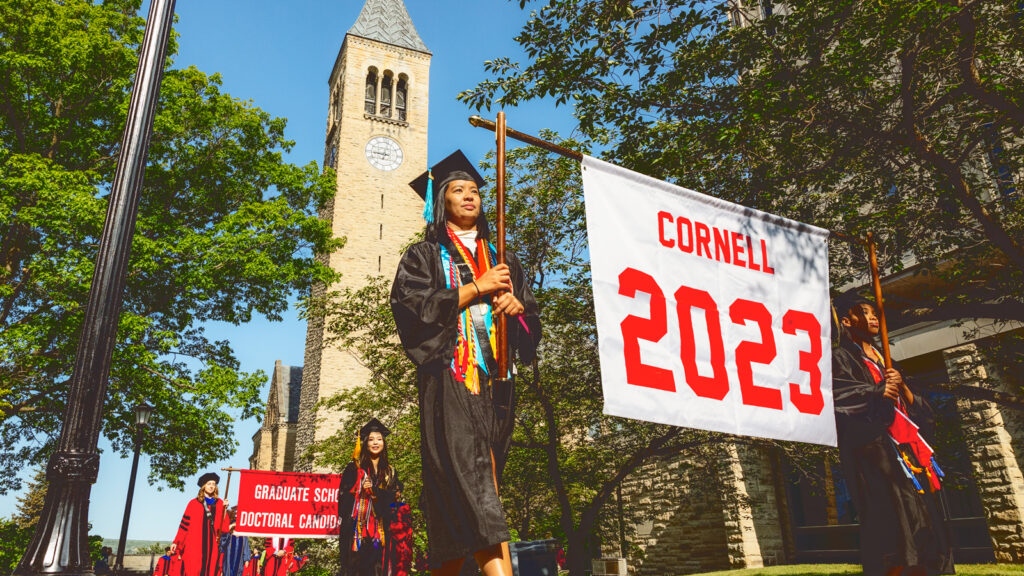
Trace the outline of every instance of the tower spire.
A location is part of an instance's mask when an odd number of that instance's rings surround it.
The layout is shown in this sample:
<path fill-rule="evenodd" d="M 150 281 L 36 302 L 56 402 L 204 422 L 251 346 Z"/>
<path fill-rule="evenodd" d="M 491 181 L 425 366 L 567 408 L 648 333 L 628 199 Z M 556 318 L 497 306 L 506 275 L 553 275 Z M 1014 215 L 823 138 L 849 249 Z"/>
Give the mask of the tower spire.
<path fill-rule="evenodd" d="M 364 5 L 355 23 L 348 32 L 348 34 L 426 53 L 430 53 L 418 34 L 405 6 L 403 0 L 366 0 Z"/>

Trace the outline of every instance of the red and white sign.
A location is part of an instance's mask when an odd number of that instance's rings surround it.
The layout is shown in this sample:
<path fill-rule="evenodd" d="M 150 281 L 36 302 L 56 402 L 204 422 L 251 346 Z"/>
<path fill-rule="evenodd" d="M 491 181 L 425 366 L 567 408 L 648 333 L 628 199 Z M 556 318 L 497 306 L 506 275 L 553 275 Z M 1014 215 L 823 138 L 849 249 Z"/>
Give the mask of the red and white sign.
<path fill-rule="evenodd" d="M 240 476 L 235 535 L 304 538 L 324 538 L 339 535 L 338 498 L 340 475 L 291 473 L 251 470 L 241 470 Z"/>
<path fill-rule="evenodd" d="M 832 401 L 827 242 L 825 230 L 744 207 L 657 180 L 587 156 L 582 167 L 604 399 L 606 414 L 665 424 L 737 434 L 836 446 L 836 431 Z"/>

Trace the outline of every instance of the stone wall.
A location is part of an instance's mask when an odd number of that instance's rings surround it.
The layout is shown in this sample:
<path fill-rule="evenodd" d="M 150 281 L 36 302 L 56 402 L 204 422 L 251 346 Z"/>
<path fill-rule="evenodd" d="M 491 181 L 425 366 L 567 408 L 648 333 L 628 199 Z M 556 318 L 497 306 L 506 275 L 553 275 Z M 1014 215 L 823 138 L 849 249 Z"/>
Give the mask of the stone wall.
<path fill-rule="evenodd" d="M 778 501 L 776 467 L 765 451 L 744 446 L 728 445 L 723 447 L 714 464 L 686 456 L 670 461 L 645 465 L 624 481 L 622 486 L 625 533 L 630 572 L 639 576 L 671 576 L 717 570 L 758 567 L 785 562 L 786 555 L 779 509 L 786 503 Z M 623 552 L 614 544 L 603 549 L 605 556 L 618 556 Z"/>
<path fill-rule="evenodd" d="M 295 470 L 301 472 L 312 472 L 312 465 L 305 454 L 306 448 L 313 444 L 316 437 L 316 405 L 319 399 L 319 389 L 321 369 L 321 352 L 323 341 L 324 318 L 318 316 L 308 318 L 302 381 L 300 396 L 300 409 L 298 421 L 296 425 Z M 318 283 L 312 287 L 311 298 L 322 298 L 326 292 L 326 285 Z M 317 258 L 326 261 L 326 255 Z M 329 204 L 333 207 L 333 199 Z"/>
<path fill-rule="evenodd" d="M 751 568 L 784 563 L 786 559 L 784 527 L 788 528 L 788 522 L 784 524 L 780 515 L 780 508 L 785 509 L 784 492 L 778 489 L 777 476 L 779 472 L 766 450 L 743 445 L 733 445 L 725 450 L 727 457 L 723 467 L 723 484 L 736 492 L 735 501 L 727 502 L 725 525 L 731 565 L 738 568 Z"/>
<path fill-rule="evenodd" d="M 1024 477 L 1021 470 L 1022 427 L 1019 412 L 1001 407 L 995 403 L 961 398 L 957 402 L 962 419 L 962 426 L 971 455 L 975 480 L 983 504 L 997 562 L 1024 563 Z M 998 389 L 1002 387 L 1000 380 L 987 363 L 978 344 L 970 344 L 943 351 L 951 382 Z"/>

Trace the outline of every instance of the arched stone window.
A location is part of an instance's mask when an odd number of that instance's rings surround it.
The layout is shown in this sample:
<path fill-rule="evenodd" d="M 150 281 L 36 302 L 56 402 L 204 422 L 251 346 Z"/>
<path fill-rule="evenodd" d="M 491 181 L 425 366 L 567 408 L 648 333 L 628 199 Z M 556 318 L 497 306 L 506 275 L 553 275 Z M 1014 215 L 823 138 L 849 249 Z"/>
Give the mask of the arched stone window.
<path fill-rule="evenodd" d="M 380 93 L 380 115 L 386 117 L 392 117 L 393 74 L 389 71 L 385 71 L 382 79 Z"/>
<path fill-rule="evenodd" d="M 364 102 L 365 100 L 365 105 L 364 109 L 367 114 L 376 114 L 377 86 L 377 73 L 376 69 L 371 67 L 368 72 L 366 80 Z"/>
<path fill-rule="evenodd" d="M 399 78 L 396 88 L 395 95 L 395 106 L 397 119 L 401 121 L 407 121 L 407 78 L 403 73 Z"/>

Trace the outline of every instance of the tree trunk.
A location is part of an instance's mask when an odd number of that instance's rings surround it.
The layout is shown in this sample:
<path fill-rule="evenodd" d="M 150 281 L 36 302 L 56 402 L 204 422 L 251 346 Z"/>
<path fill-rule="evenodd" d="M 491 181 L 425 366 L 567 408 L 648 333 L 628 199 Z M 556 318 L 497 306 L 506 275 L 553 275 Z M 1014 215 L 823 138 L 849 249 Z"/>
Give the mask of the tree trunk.
<path fill-rule="evenodd" d="M 584 576 L 589 567 L 586 546 L 587 533 L 581 528 L 577 530 L 567 529 L 563 526 L 567 537 L 566 564 L 569 571 L 569 576 Z"/>

